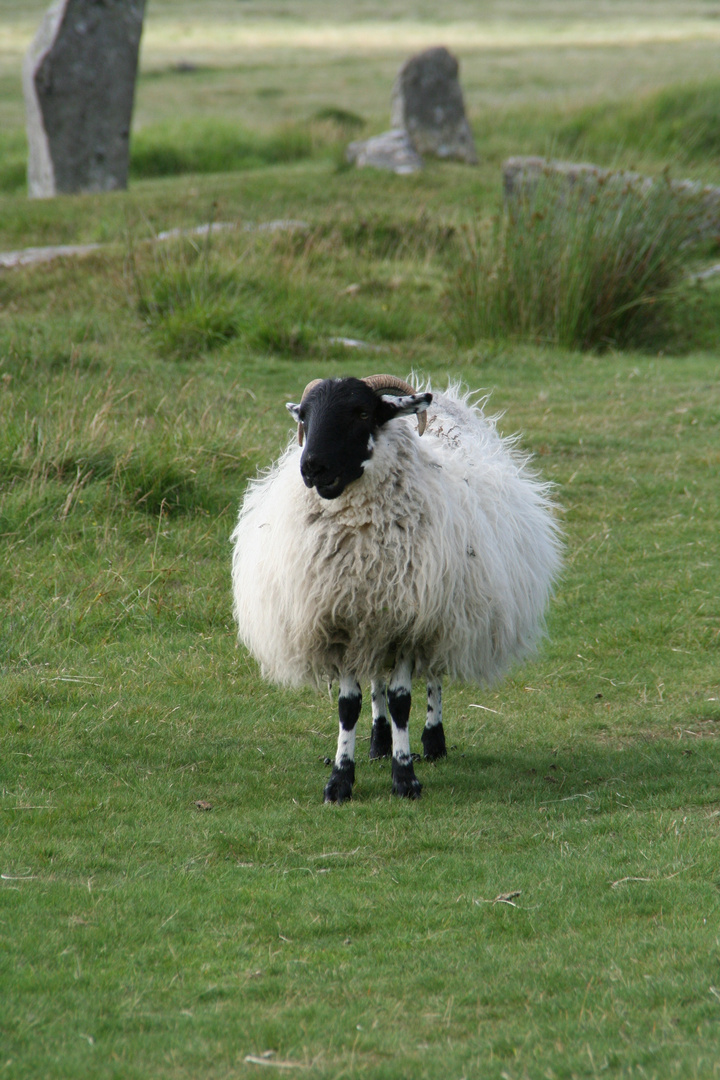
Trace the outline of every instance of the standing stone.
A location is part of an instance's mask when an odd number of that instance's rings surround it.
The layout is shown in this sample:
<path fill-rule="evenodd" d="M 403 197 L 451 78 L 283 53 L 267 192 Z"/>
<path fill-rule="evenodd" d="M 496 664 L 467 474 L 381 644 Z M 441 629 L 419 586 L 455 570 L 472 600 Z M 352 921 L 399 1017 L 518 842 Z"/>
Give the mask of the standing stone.
<path fill-rule="evenodd" d="M 412 57 L 401 68 L 393 90 L 391 123 L 394 128 L 405 128 L 416 151 L 421 155 L 427 154 L 446 159 L 451 158 L 475 165 L 478 160 L 472 134 L 466 118 L 463 96 L 458 77 L 458 61 L 445 47 L 434 47 Z"/>
<path fill-rule="evenodd" d="M 145 0 L 56 0 L 48 10 L 26 56 L 23 69 L 23 86 L 26 104 L 29 151 L 28 164 L 28 186 L 30 197 L 49 197 L 60 193 L 97 192 L 126 188 L 129 162 L 129 138 Z"/>

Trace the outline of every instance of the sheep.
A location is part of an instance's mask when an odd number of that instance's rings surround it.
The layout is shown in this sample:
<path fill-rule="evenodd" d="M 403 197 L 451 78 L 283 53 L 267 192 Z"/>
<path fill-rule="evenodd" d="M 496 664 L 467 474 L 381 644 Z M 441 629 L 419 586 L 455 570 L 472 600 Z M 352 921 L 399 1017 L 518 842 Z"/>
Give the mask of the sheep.
<path fill-rule="evenodd" d="M 488 686 L 533 650 L 544 628 L 544 613 L 560 567 L 561 542 L 550 486 L 536 477 L 513 439 L 502 438 L 473 396 L 452 385 L 443 393 L 417 388 L 391 375 L 356 378 L 313 380 L 299 402 L 286 405 L 298 425 L 297 436 L 270 470 L 249 483 L 232 537 L 233 609 L 240 639 L 259 662 L 265 678 L 287 685 L 338 683 L 339 732 L 336 757 L 324 793 L 325 802 L 342 803 L 351 798 L 355 775 L 355 733 L 362 702 L 361 682 L 371 683 L 372 719 L 370 759 L 391 755 L 392 791 L 414 799 L 422 793 L 411 755 L 408 726 L 413 675 L 424 675 L 427 683 L 427 714 L 421 741 L 425 758 L 433 760 L 447 755 L 442 713 L 442 679 L 447 677 Z"/>

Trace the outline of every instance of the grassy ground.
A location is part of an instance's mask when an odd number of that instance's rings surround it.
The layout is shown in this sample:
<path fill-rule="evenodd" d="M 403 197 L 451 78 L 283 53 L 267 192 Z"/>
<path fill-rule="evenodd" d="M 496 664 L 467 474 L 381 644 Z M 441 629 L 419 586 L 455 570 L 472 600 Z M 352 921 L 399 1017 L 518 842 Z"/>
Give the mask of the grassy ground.
<path fill-rule="evenodd" d="M 537 49 L 549 74 L 548 104 L 537 103 L 529 52 L 507 47 L 515 104 L 501 133 L 478 111 L 473 118 L 486 153 L 478 171 L 432 164 L 421 176 L 399 178 L 337 169 L 329 136 L 303 160 L 224 174 L 143 179 L 126 194 L 28 203 L 22 194 L 0 195 L 0 251 L 28 244 L 103 240 L 110 246 L 84 259 L 0 272 L 0 992 L 0 1077 L 221 1078 L 280 1072 L 314 1077 L 709 1078 L 720 1076 L 720 747 L 718 542 L 720 397 L 716 347 L 593 355 L 523 343 L 459 345 L 452 331 L 452 290 L 465 222 L 487 220 L 497 205 L 499 159 L 553 137 L 560 119 L 604 145 L 640 121 L 626 84 L 561 105 L 568 68 L 550 78 L 559 53 Z M 436 765 L 417 763 L 424 798 L 412 805 L 390 797 L 389 764 L 360 761 L 354 800 L 340 809 L 320 803 L 337 724 L 330 699 L 268 687 L 234 640 L 230 608 L 228 539 L 246 479 L 278 452 L 291 431 L 284 407 L 314 375 L 412 369 L 490 389 L 504 432 L 520 430 L 563 505 L 568 559 L 539 658 L 494 690 L 449 686 L 445 703 L 451 755 Z M 228 72 L 178 73 L 141 78 L 138 104 L 161 133 L 179 99 L 201 131 Z M 213 219 L 241 226 L 204 241 L 150 245 L 153 231 Z M 677 163 L 677 131 L 655 106 L 647 164 Z M 328 90 L 316 99 L 384 123 L 371 86 L 345 98 Z M 244 224 L 278 218 L 304 219 L 308 229 L 276 234 L 243 231 Z M 720 182 L 716 153 L 696 145 L 684 160 Z M 256 118 L 242 118 L 257 137 L 274 134 L 267 96 Z M 678 100 L 677 73 L 657 69 L 647 83 Z M 707 55 L 705 41 L 676 45 L 676 64 Z M 310 85 L 287 119 L 304 123 L 315 108 Z M 283 87 L 293 68 L 267 67 L 256 84 Z M 609 73 L 618 72 L 629 47 L 606 46 Z M 358 337 L 373 347 L 349 352 L 331 338 Z M 653 5 L 658 17 L 677 20 L 681 5 Z M 703 17 L 706 5 L 683 5 L 690 19 Z M 149 12 L 180 18 L 158 0 Z M 508 23 L 528 11 L 505 8 Z M 331 19 L 318 2 L 315 23 Z M 10 92 L 0 108 L 18 111 Z"/>

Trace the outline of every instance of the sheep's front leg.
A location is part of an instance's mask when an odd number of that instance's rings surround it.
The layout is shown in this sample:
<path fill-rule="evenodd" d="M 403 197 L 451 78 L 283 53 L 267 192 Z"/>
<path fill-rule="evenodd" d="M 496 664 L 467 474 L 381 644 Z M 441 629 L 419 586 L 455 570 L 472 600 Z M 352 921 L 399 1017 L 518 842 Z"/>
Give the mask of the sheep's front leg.
<path fill-rule="evenodd" d="M 442 719 L 442 689 L 440 680 L 428 680 L 427 687 L 427 719 L 422 735 L 422 742 L 425 759 L 433 760 L 447 755 L 446 743 Z"/>
<path fill-rule="evenodd" d="M 369 756 L 371 760 L 390 756 L 392 749 L 392 732 L 387 716 L 386 693 L 386 685 L 384 679 L 379 678 L 371 680 L 372 721 L 372 729 Z"/>
<path fill-rule="evenodd" d="M 354 762 L 356 729 L 362 701 L 361 688 L 354 678 L 343 676 L 340 681 L 338 708 L 339 712 L 339 733 L 337 751 L 330 778 L 324 789 L 324 801 L 341 803 L 351 798 L 353 785 L 355 778 L 355 766 Z"/>
<path fill-rule="evenodd" d="M 421 793 L 421 785 L 415 775 L 410 749 L 409 734 L 409 719 L 411 702 L 412 664 L 406 660 L 401 660 L 396 667 L 388 688 L 388 703 L 392 724 L 392 787 L 395 794 L 411 798 L 418 798 Z"/>

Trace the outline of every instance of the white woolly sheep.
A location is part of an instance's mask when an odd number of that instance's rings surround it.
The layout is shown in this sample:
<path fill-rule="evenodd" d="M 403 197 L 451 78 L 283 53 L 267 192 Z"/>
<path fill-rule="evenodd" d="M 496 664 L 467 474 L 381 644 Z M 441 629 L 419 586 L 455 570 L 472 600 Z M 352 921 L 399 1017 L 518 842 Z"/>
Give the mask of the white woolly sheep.
<path fill-rule="evenodd" d="M 416 798 L 421 790 L 412 762 L 408 728 L 412 675 L 423 674 L 427 681 L 427 717 L 422 737 L 424 756 L 432 759 L 446 755 L 441 706 L 441 681 L 445 676 L 488 685 L 533 649 L 543 629 L 545 611 L 560 562 L 560 543 L 549 488 L 528 469 L 527 459 L 456 386 L 443 393 L 417 389 L 391 376 L 314 380 L 299 403 L 286 406 L 298 423 L 298 436 L 271 469 L 248 486 L 232 538 L 234 610 L 240 637 L 271 681 L 291 685 L 339 682 L 339 739 L 333 770 L 324 791 L 325 802 L 342 802 L 351 797 L 355 774 L 355 731 L 361 705 L 360 682 L 371 682 L 373 724 L 369 757 L 392 755 L 392 784 L 395 794 Z"/>

